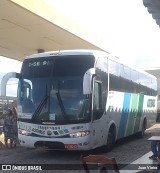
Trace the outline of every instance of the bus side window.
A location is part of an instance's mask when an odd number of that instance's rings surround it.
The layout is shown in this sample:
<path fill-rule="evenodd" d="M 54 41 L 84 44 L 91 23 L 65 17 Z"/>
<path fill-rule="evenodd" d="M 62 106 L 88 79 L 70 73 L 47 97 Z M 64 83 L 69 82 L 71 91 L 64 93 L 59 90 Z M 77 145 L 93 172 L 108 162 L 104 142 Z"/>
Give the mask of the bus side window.
<path fill-rule="evenodd" d="M 93 120 L 99 119 L 103 114 L 102 107 L 102 94 L 101 83 L 99 82 L 95 82 L 94 88 L 93 103 Z"/>

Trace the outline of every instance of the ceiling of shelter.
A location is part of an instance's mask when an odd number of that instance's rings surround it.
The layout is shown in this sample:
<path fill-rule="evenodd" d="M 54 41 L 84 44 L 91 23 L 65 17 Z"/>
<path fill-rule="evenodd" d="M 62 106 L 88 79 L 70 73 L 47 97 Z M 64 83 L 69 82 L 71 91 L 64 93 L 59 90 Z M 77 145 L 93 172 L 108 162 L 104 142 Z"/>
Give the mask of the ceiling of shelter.
<path fill-rule="evenodd" d="M 0 0 L 0 56 L 5 56 L 14 59 L 22 61 L 25 56 L 36 53 L 38 49 L 46 51 L 62 50 L 69 49 L 100 49 L 100 48 L 80 37 L 49 21 L 20 6 L 10 0 Z"/>
<path fill-rule="evenodd" d="M 160 0 L 143 0 L 143 3 L 145 7 L 146 7 L 148 11 L 152 16 L 155 21 L 156 21 L 157 25 L 159 25 L 160 27 Z"/>

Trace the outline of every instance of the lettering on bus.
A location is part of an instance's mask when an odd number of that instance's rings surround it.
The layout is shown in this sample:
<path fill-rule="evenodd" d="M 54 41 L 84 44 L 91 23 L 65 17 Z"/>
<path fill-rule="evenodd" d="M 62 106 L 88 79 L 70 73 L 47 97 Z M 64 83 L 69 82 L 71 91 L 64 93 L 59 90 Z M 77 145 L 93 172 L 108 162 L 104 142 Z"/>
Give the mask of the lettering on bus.
<path fill-rule="evenodd" d="M 25 130 L 31 132 L 42 134 L 44 135 L 45 134 L 45 130 L 39 129 L 39 126 L 38 128 L 34 127 L 31 125 L 26 124 L 22 123 L 19 123 L 18 127 L 20 128 L 18 129 Z"/>
<path fill-rule="evenodd" d="M 151 108 L 154 107 L 155 107 L 155 99 L 148 99 L 147 103 L 147 107 Z"/>
<path fill-rule="evenodd" d="M 29 62 L 28 67 L 36 67 L 43 66 L 47 66 L 53 63 L 53 61 L 45 60 L 43 61 L 41 61 Z"/>
<path fill-rule="evenodd" d="M 44 136 L 45 132 L 45 131 L 35 128 L 33 128 L 32 131 L 36 133 L 43 134 Z"/>
<path fill-rule="evenodd" d="M 23 130 L 30 131 L 32 130 L 32 127 L 29 125 L 22 123 L 18 123 L 18 128 Z"/>

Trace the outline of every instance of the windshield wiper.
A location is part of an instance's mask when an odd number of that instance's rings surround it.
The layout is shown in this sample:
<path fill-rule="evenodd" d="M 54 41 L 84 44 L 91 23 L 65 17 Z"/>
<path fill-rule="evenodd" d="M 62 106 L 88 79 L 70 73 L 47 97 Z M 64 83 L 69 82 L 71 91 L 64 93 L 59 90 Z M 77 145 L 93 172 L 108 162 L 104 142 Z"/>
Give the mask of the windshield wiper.
<path fill-rule="evenodd" d="M 60 107 L 63 114 L 64 115 L 66 115 L 66 111 L 63 104 L 61 97 L 62 96 L 58 93 L 60 92 L 56 93 L 56 94 L 58 101 Z"/>
<path fill-rule="evenodd" d="M 34 122 L 36 118 L 38 115 L 39 115 L 42 110 L 42 109 L 46 103 L 49 97 L 50 96 L 45 96 L 41 101 L 40 103 L 33 114 L 32 119 Z"/>
<path fill-rule="evenodd" d="M 61 96 L 59 92 L 59 89 L 58 92 L 56 92 L 57 99 L 61 110 L 62 114 L 65 119 L 67 119 L 65 108 L 63 102 L 61 98 Z"/>
<path fill-rule="evenodd" d="M 61 97 L 60 92 L 60 83 L 58 80 L 58 83 L 56 95 L 58 102 L 59 105 L 63 116 L 65 120 L 69 120 L 68 119 L 66 115 L 66 111 Z"/>
<path fill-rule="evenodd" d="M 46 87 L 46 95 L 45 96 L 41 101 L 37 107 L 34 113 L 33 112 L 32 120 L 35 121 L 37 116 L 39 115 L 42 110 L 42 109 L 46 103 L 49 97 L 49 95 L 47 95 L 47 85 Z"/>

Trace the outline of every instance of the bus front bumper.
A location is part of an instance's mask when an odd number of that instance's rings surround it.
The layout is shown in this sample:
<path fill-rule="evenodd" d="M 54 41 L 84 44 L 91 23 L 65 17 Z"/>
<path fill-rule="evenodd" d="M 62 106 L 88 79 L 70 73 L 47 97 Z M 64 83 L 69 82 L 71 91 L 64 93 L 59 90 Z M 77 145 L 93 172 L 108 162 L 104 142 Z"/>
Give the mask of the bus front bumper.
<path fill-rule="evenodd" d="M 82 137 L 76 138 L 53 138 L 37 137 L 21 135 L 19 133 L 19 141 L 21 145 L 22 146 L 30 148 L 44 147 L 57 150 L 88 150 L 92 149 L 91 146 L 89 136 Z"/>

